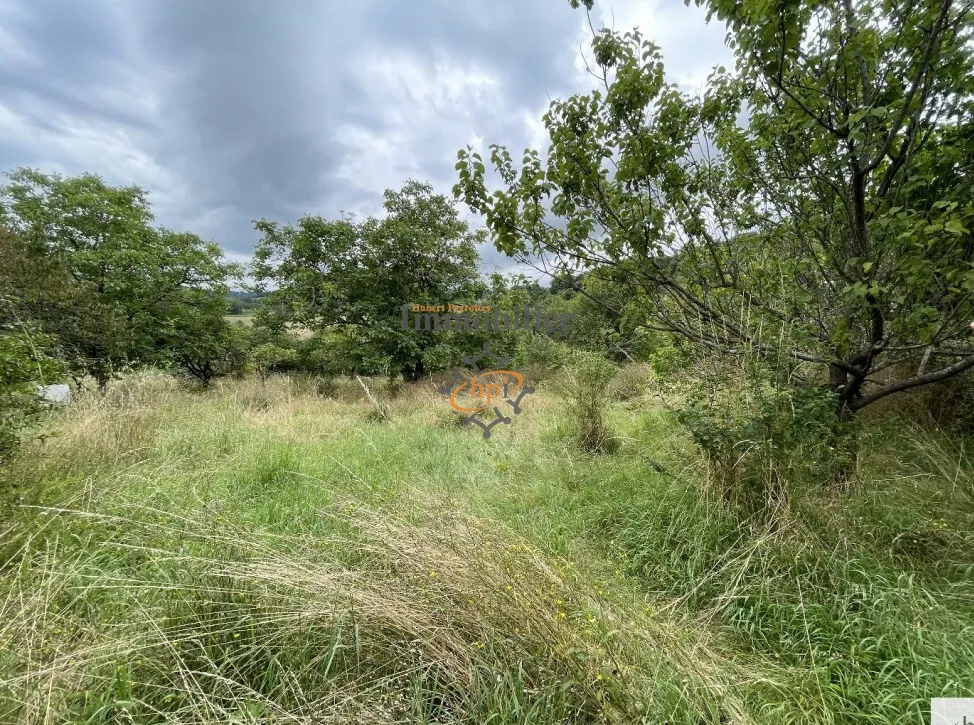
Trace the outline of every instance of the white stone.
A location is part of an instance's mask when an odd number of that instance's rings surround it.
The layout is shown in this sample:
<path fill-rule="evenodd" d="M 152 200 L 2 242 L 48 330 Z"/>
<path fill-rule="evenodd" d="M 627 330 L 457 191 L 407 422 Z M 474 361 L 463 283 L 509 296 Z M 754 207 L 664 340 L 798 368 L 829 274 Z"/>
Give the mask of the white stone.
<path fill-rule="evenodd" d="M 65 384 L 54 384 L 56 385 L 37 386 L 37 393 L 45 401 L 57 404 L 67 404 L 71 402 L 71 394 L 70 387 Z"/>

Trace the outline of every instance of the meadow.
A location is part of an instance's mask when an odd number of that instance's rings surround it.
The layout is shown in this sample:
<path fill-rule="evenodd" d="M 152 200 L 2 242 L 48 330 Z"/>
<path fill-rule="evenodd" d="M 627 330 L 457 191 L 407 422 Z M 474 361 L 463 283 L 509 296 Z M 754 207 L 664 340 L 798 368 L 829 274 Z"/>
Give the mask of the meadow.
<path fill-rule="evenodd" d="M 309 379 L 227 380 L 202 393 L 165 374 L 125 377 L 102 396 L 81 396 L 49 424 L 53 436 L 27 446 L 3 474 L 18 496 L 0 527 L 0 723 L 922 723 L 932 696 L 974 696 L 974 601 L 971 582 L 974 469 L 960 439 L 891 418 L 874 427 L 854 491 L 839 498 L 819 486 L 800 487 L 774 525 L 741 519 L 711 494 L 706 463 L 671 416 L 651 383 L 617 389 L 606 413 L 616 452 L 593 456 L 578 449 L 576 425 L 557 378 L 540 383 L 520 416 L 485 440 L 474 426 L 461 426 L 431 382 L 405 386 L 370 380 L 373 403 L 354 379 L 321 386 Z"/>
<path fill-rule="evenodd" d="M 224 318 L 228 323 L 236 327 L 248 327 L 252 326 L 254 317 L 252 314 L 239 314 L 237 315 L 225 315 Z"/>

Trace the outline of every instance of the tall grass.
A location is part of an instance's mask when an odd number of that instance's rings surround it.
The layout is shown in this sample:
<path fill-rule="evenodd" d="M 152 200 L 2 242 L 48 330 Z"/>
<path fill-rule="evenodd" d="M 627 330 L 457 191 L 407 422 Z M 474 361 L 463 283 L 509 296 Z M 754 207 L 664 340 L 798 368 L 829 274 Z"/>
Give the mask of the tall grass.
<path fill-rule="evenodd" d="M 706 492 L 706 469 L 678 425 L 663 411 L 631 404 L 605 407 L 603 425 L 617 432 L 617 455 L 592 458 L 578 449 L 574 405 L 548 388 L 530 399 L 516 421 L 485 440 L 475 428 L 449 425 L 449 407 L 430 385 L 387 390 L 380 381 L 365 381 L 388 415 L 379 420 L 357 381 L 336 380 L 324 398 L 305 380 L 234 381 L 196 393 L 161 375 L 126 380 L 103 398 L 83 398 L 61 415 L 59 435 L 25 451 L 3 477 L 22 491 L 21 503 L 0 526 L 0 722 L 599 723 L 791 723 L 924 722 L 930 696 L 974 696 L 974 603 L 970 595 L 973 472 L 961 439 L 893 424 L 879 429 L 865 448 L 864 483 L 851 498 L 826 497 L 813 487 L 795 502 L 794 518 L 772 530 L 740 519 Z"/>

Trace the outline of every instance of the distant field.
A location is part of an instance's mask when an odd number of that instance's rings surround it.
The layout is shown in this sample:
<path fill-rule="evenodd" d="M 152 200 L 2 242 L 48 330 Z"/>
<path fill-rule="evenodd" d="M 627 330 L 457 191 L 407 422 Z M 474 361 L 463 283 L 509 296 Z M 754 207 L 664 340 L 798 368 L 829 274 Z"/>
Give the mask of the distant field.
<path fill-rule="evenodd" d="M 249 327 L 253 325 L 254 315 L 228 315 L 224 318 L 233 326 L 240 326 Z M 294 335 L 300 339 L 305 339 L 311 337 L 313 333 L 309 329 L 301 327 L 292 327 L 291 330 Z"/>
<path fill-rule="evenodd" d="M 236 325 L 238 322 L 245 326 L 251 326 L 254 316 L 250 313 L 245 315 L 228 315 L 224 318 L 232 325 Z"/>

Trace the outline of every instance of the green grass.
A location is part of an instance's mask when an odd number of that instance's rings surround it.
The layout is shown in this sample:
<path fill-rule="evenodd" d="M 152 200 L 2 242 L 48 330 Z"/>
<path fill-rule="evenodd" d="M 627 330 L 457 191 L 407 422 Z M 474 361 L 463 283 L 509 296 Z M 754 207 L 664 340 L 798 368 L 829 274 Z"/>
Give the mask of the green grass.
<path fill-rule="evenodd" d="M 958 439 L 887 422 L 870 433 L 857 489 L 840 498 L 809 481 L 795 488 L 790 511 L 771 528 L 737 519 L 710 495 L 705 466 L 669 415 L 639 396 L 610 406 L 607 423 L 617 441 L 614 455 L 589 456 L 577 448 L 573 416 L 555 381 L 543 384 L 510 426 L 497 426 L 487 441 L 475 427 L 458 425 L 441 395 L 417 385 L 395 396 L 374 385 L 390 417 L 378 421 L 357 383 L 342 380 L 330 398 L 317 397 L 303 381 L 229 382 L 206 394 L 184 390 L 165 376 L 144 376 L 115 384 L 105 399 L 83 397 L 55 422 L 59 434 L 25 451 L 3 476 L 21 495 L 0 531 L 0 722 L 603 723 L 926 723 L 931 696 L 974 696 L 974 598 L 970 584 L 974 547 L 974 471 Z"/>

